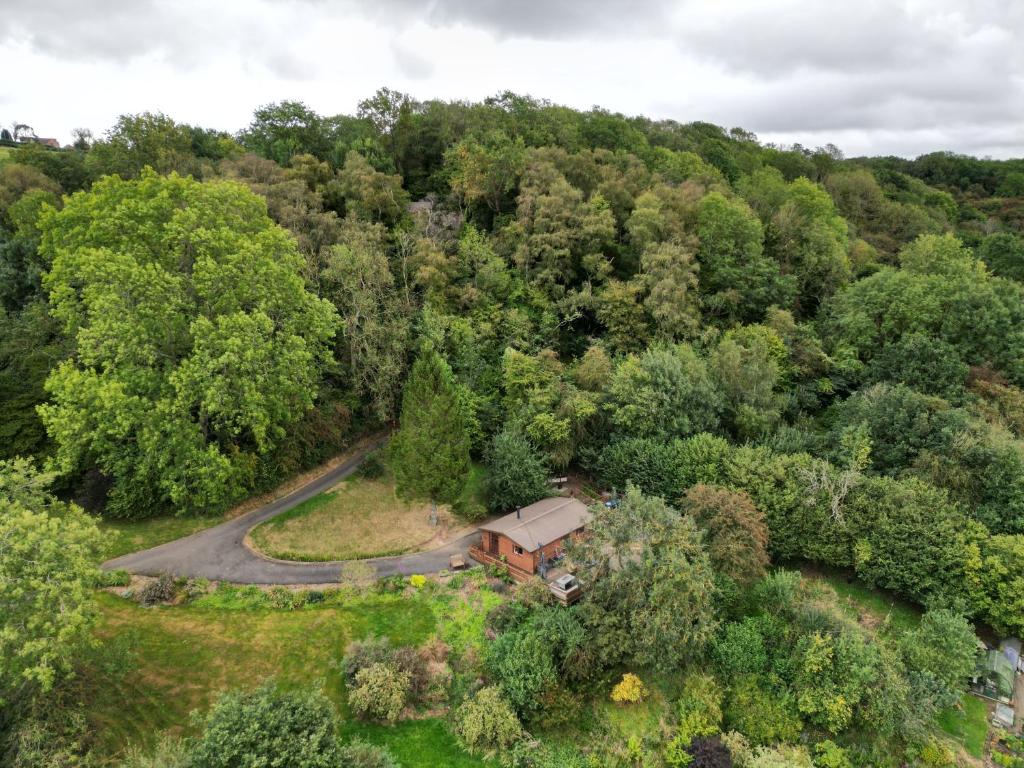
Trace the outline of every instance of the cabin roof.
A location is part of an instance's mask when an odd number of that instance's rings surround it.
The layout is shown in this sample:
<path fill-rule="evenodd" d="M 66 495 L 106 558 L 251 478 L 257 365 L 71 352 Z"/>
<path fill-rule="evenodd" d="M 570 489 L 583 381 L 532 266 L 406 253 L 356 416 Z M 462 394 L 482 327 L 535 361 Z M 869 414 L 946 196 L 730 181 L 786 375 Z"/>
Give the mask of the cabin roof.
<path fill-rule="evenodd" d="M 582 527 L 591 520 L 592 515 L 584 504 L 575 498 L 557 497 L 549 497 L 541 500 L 489 523 L 480 526 L 481 530 L 495 532 L 506 536 L 526 551 L 533 552 L 544 546 L 560 539 Z"/>

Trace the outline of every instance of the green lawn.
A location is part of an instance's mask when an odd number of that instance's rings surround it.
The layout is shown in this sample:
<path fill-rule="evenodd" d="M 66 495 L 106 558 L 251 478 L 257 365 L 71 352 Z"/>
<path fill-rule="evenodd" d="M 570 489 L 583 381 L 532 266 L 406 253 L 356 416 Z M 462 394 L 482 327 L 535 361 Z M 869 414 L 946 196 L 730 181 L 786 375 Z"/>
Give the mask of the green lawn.
<path fill-rule="evenodd" d="M 90 693 L 88 714 L 98 738 L 97 753 L 110 762 L 130 743 L 151 746 L 161 732 L 195 733 L 189 717 L 190 710 L 205 711 L 220 691 L 254 686 L 267 677 L 275 677 L 284 687 L 323 684 L 326 694 L 345 712 L 344 690 L 337 664 L 349 641 L 372 634 L 385 635 L 400 644 L 420 644 L 435 631 L 435 617 L 425 597 L 369 596 L 351 599 L 341 604 L 292 610 L 207 608 L 191 606 L 144 608 L 103 592 L 99 595 L 101 648 L 83 672 L 83 681 Z M 391 748 L 408 768 L 443 765 L 462 766 L 480 765 L 463 753 L 438 720 L 424 719 L 389 727 L 346 722 L 344 729 Z"/>
<path fill-rule="evenodd" d="M 890 633 L 896 636 L 916 627 L 920 623 L 921 609 L 883 590 L 872 588 L 843 572 L 826 570 L 819 566 L 802 569 L 804 577 L 823 581 L 834 589 L 840 599 L 840 606 L 855 618 L 869 617 L 882 633 Z M 888 618 L 888 628 L 883 630 L 882 625 Z"/>
<path fill-rule="evenodd" d="M 108 547 L 105 558 L 109 559 L 133 552 L 153 547 L 191 534 L 210 527 L 224 521 L 224 517 L 190 517 L 163 516 L 140 520 L 120 520 L 102 519 L 98 521 L 100 529 L 104 532 Z"/>
<path fill-rule="evenodd" d="M 974 758 L 982 758 L 988 729 L 988 710 L 984 701 L 965 693 L 961 700 L 961 708 L 951 708 L 941 713 L 938 718 L 938 724 L 941 729 L 962 745 L 965 751 Z"/>

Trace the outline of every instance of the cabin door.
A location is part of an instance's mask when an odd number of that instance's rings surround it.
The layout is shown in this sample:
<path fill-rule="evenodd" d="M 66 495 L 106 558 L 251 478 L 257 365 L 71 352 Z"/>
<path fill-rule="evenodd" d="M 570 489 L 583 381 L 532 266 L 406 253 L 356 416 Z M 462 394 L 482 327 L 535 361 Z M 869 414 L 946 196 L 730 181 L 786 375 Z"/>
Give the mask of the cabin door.
<path fill-rule="evenodd" d="M 488 532 L 488 542 L 487 549 L 489 554 L 496 556 L 498 555 L 498 536 L 492 532 Z"/>

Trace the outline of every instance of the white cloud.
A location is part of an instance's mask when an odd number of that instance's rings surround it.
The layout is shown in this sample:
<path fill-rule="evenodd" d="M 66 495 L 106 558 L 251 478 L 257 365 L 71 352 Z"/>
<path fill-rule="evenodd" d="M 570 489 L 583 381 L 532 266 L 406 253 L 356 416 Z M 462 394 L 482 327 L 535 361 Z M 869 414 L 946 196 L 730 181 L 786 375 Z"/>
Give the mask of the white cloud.
<path fill-rule="evenodd" d="M 18 4 L 8 0 L 0 20 L 0 123 L 30 122 L 40 134 L 68 140 L 73 126 L 104 130 L 122 113 L 158 109 L 180 120 L 233 131 L 247 124 L 256 105 L 287 98 L 300 98 L 322 113 L 353 112 L 358 101 L 384 84 L 422 98 L 479 99 L 507 89 L 583 108 L 597 104 L 616 111 L 684 121 L 703 120 L 747 128 L 767 140 L 818 145 L 831 141 L 850 154 L 915 154 L 940 149 L 1004 156 L 1024 156 L 1024 4 L 1013 0 L 764 0 L 592 1 L 419 0 L 223 0 L 214 4 L 195 0 L 39 0 Z"/>

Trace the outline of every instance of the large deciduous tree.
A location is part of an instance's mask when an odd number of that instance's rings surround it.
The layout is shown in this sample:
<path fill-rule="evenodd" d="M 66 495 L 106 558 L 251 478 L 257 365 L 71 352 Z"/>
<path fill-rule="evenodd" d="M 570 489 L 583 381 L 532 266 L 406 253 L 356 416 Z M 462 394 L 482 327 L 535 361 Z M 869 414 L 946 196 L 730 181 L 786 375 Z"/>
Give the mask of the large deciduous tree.
<path fill-rule="evenodd" d="M 455 380 L 449 364 L 428 344 L 421 352 L 413 366 L 403 394 L 401 426 L 393 441 L 392 450 L 393 468 L 398 492 L 407 497 L 443 502 L 453 502 L 462 490 L 469 467 L 469 440 Z"/>
<path fill-rule="evenodd" d="M 14 699 L 50 689 L 57 679 L 71 671 L 76 652 L 88 641 L 94 618 L 92 592 L 102 542 L 96 524 L 76 506 L 58 501 L 47 489 L 52 476 L 38 473 L 28 459 L 0 460 L 0 706 L 10 705 Z"/>
<path fill-rule="evenodd" d="M 338 357 L 349 366 L 349 373 L 358 392 L 369 397 L 375 416 L 384 421 L 394 418 L 397 387 L 405 371 L 411 329 L 408 308 L 399 295 L 389 264 L 385 247 L 386 233 L 382 225 L 365 223 L 350 216 L 342 227 L 341 242 L 330 249 L 325 270 L 322 275 L 326 296 L 334 302 L 344 321 L 339 346 L 341 353 Z"/>
<path fill-rule="evenodd" d="M 145 515 L 166 507 L 182 512 L 225 507 L 250 487 L 256 462 L 285 435 L 286 428 L 312 406 L 321 368 L 330 360 L 329 342 L 338 324 L 333 306 L 305 291 L 300 272 L 303 265 L 292 238 L 267 218 L 265 203 L 238 183 L 203 183 L 174 175 L 164 178 L 148 170 L 136 182 L 110 177 L 68 199 L 64 210 L 43 216 L 41 249 L 54 266 L 45 278 L 52 313 L 75 342 L 74 355 L 51 371 L 46 387 L 53 400 L 39 410 L 57 449 L 57 465 L 66 472 L 93 465 L 115 481 L 107 509 L 114 515 Z"/>
<path fill-rule="evenodd" d="M 709 485 L 699 484 L 689 489 L 683 499 L 684 509 L 704 532 L 712 564 L 719 573 L 739 583 L 752 583 L 763 576 L 769 563 L 767 548 L 768 542 L 768 529 L 763 516 L 745 492 Z"/>
<path fill-rule="evenodd" d="M 712 636 L 717 625 L 713 607 L 716 590 L 711 564 L 698 530 L 690 518 L 681 517 L 658 497 L 644 495 L 630 484 L 619 506 L 612 510 L 602 505 L 595 506 L 587 537 L 570 546 L 570 554 L 590 595 L 582 620 L 590 626 L 600 651 L 607 662 L 616 662 L 615 655 L 630 657 L 638 664 L 651 665 L 666 671 L 678 668 L 685 659 L 699 653 Z"/>

